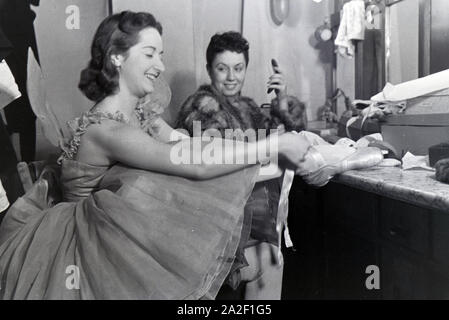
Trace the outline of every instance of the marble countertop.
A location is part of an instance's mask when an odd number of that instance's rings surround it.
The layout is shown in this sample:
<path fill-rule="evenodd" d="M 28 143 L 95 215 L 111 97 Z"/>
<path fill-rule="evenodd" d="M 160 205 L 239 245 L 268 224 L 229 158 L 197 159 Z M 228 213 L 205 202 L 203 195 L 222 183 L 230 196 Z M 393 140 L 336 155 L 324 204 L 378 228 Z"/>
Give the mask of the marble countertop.
<path fill-rule="evenodd" d="M 436 180 L 434 172 L 420 169 L 403 170 L 399 167 L 374 167 L 369 169 L 348 171 L 333 178 L 332 181 L 360 189 L 420 206 L 449 212 L 449 184 L 442 183 Z"/>

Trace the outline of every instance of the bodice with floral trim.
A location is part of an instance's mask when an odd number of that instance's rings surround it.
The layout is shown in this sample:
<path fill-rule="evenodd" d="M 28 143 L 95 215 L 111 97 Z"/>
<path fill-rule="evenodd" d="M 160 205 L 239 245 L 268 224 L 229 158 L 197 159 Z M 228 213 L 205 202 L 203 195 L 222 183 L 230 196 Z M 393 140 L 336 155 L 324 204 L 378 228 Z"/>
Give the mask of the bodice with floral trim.
<path fill-rule="evenodd" d="M 68 123 L 70 128 L 72 132 L 72 137 L 66 145 L 62 147 L 62 154 L 58 159 L 58 163 L 61 164 L 63 159 L 70 160 L 74 160 L 79 148 L 81 141 L 81 137 L 86 131 L 88 127 L 92 124 L 100 124 L 104 120 L 112 120 L 124 123 L 128 123 L 129 121 L 124 114 L 118 111 L 114 114 L 110 113 L 106 113 L 98 111 L 87 111 L 89 112 L 84 112 L 81 116 Z"/>
<path fill-rule="evenodd" d="M 124 114 L 118 111 L 114 114 L 97 111 L 89 111 L 83 113 L 81 116 L 68 123 L 72 133 L 72 137 L 66 145 L 62 147 L 62 153 L 57 162 L 61 165 L 61 182 L 64 200 L 69 201 L 77 201 L 86 197 L 97 189 L 101 180 L 106 172 L 110 168 L 107 166 L 98 166 L 90 165 L 86 163 L 80 162 L 75 159 L 81 142 L 81 138 L 91 124 L 100 124 L 104 120 L 112 120 L 124 123 L 130 123 Z"/>
<path fill-rule="evenodd" d="M 70 130 L 71 128 L 72 137 L 66 145 L 61 147 L 62 153 L 57 162 L 61 165 L 61 179 L 64 198 L 69 201 L 75 201 L 87 196 L 96 189 L 105 173 L 110 168 L 107 166 L 93 166 L 76 160 L 76 155 L 80 145 L 82 136 L 91 124 L 99 124 L 104 120 L 112 120 L 123 123 L 129 124 L 130 120 L 121 112 L 109 113 L 99 111 L 95 109 L 85 112 L 79 117 L 68 123 Z M 141 129 L 150 135 L 157 135 L 158 131 L 158 126 L 155 121 L 159 117 L 163 110 L 144 109 L 140 104 L 134 111 Z"/>

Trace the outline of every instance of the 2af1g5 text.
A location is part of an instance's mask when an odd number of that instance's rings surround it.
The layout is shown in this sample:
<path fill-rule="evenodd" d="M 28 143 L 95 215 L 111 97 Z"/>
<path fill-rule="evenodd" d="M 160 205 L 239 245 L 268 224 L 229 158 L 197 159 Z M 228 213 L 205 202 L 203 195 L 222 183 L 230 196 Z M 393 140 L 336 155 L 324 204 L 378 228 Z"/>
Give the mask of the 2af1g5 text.
<path fill-rule="evenodd" d="M 238 304 L 234 304 L 236 305 L 230 304 L 232 305 L 221 305 L 221 314 L 224 315 L 267 315 L 271 314 L 271 306 L 269 305 L 250 305 L 244 304 L 242 305 Z"/>
<path fill-rule="evenodd" d="M 177 314 L 180 315 L 202 315 L 205 319 L 212 315 L 268 315 L 272 314 L 271 305 L 267 305 L 263 304 L 259 305 L 243 304 L 221 304 L 220 307 L 214 306 L 190 306 L 186 305 L 178 307 Z"/>

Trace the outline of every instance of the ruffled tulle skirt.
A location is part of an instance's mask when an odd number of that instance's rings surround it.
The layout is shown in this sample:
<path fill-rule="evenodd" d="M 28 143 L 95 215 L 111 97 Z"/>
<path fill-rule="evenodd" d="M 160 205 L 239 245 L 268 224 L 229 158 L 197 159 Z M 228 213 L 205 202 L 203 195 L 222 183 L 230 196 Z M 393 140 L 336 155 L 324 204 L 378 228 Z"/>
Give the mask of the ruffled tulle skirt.
<path fill-rule="evenodd" d="M 230 271 L 241 234 L 244 207 L 253 187 L 258 168 L 254 167 L 225 176 L 205 181 L 196 181 L 114 165 L 106 174 L 102 180 L 100 189 L 78 202 L 62 202 L 53 206 L 49 205 L 49 182 L 44 179 L 38 180 L 25 196 L 17 200 L 8 211 L 0 228 L 0 272 L 1 282 L 0 297 L 6 299 L 213 299 Z"/>

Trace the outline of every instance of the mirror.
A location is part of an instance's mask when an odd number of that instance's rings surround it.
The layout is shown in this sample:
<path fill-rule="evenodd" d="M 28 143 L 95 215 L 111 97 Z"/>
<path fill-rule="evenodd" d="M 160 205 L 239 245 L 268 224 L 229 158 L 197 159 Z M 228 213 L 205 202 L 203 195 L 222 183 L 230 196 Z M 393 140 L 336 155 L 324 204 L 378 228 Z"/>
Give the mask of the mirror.
<path fill-rule="evenodd" d="M 447 18 L 449 11 L 449 1 L 445 0 L 387 0 L 385 11 L 385 81 L 395 84 L 421 77 L 444 70 L 449 68 L 449 21 Z"/>
<path fill-rule="evenodd" d="M 419 72 L 419 0 L 403 0 L 386 7 L 385 12 L 385 51 L 386 81 L 395 84 L 418 78 Z"/>

